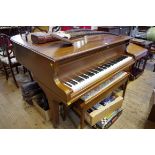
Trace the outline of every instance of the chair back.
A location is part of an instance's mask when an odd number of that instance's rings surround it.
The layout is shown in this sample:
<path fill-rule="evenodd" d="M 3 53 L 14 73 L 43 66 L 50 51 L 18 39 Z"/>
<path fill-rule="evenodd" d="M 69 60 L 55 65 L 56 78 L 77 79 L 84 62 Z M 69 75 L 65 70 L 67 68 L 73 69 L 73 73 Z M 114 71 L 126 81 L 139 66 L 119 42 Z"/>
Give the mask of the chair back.
<path fill-rule="evenodd" d="M 0 34 L 0 55 L 4 57 L 8 57 L 9 62 L 11 62 L 11 59 L 15 57 L 14 55 L 13 46 L 11 42 L 10 37 L 5 34 Z"/>

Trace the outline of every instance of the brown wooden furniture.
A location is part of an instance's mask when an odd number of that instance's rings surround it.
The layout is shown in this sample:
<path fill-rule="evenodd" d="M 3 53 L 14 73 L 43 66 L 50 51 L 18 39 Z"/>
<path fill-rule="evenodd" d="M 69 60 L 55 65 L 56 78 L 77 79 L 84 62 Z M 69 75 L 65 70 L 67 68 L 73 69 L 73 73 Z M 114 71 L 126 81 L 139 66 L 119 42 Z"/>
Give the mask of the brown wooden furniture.
<path fill-rule="evenodd" d="M 7 81 L 9 77 L 9 70 L 10 70 L 15 83 L 17 87 L 18 87 L 18 86 L 15 76 L 13 68 L 16 68 L 17 73 L 19 73 L 18 68 L 19 65 L 20 67 L 20 63 L 18 63 L 16 59 L 14 54 L 13 47 L 9 38 L 10 37 L 4 34 L 0 34 L 0 49 L 1 47 L 0 59 L 1 63 L 2 63 L 6 78 Z"/>
<path fill-rule="evenodd" d="M 134 38 L 130 41 L 133 43 L 139 45 L 144 48 L 148 50 L 147 55 L 142 57 L 142 61 L 144 58 L 144 67 L 145 69 L 145 65 L 148 59 L 152 59 L 150 60 L 154 61 L 155 47 L 155 43 L 152 41 L 142 39 L 138 39 Z M 153 72 L 155 72 L 155 63 L 154 66 Z M 140 62 L 139 61 L 138 66 L 140 66 Z"/>
<path fill-rule="evenodd" d="M 124 55 L 130 55 L 126 52 L 126 48 L 128 45 L 131 37 L 125 36 L 120 36 L 105 34 L 100 35 L 88 36 L 71 40 L 75 43 L 71 46 L 64 45 L 63 41 L 50 42 L 45 44 L 33 44 L 29 35 L 28 37 L 28 41 L 26 41 L 24 36 L 22 37 L 19 35 L 13 36 L 11 39 L 14 44 L 16 56 L 18 61 L 31 71 L 32 71 L 34 79 L 36 80 L 44 91 L 48 100 L 50 109 L 50 113 L 54 127 L 57 127 L 59 123 L 59 104 L 62 103 L 67 107 L 73 105 L 78 102 L 80 102 L 81 97 L 88 92 L 92 90 L 108 79 L 113 76 L 117 73 L 124 70 L 130 73 L 132 66 L 135 62 L 135 59 L 133 58 L 127 63 L 113 70 L 109 73 L 98 79 L 81 89 L 75 92 L 69 87 L 64 83 L 68 80 L 73 78 L 82 73 L 84 73 L 90 69 L 101 64 L 106 64 L 109 60 L 113 60 L 117 57 Z M 91 107 L 91 103 L 95 103 L 95 100 L 99 99 L 95 97 L 89 105 Z M 115 85 L 120 85 L 121 81 Z M 122 81 L 127 78 L 123 77 Z M 116 87 L 114 85 L 111 89 Z"/>
<path fill-rule="evenodd" d="M 123 90 L 123 95 L 121 99 L 122 99 L 121 101 L 123 101 L 125 94 L 128 81 L 128 78 L 129 74 L 127 74 L 127 75 L 123 77 L 118 81 L 111 85 L 107 88 L 102 91 L 94 97 L 93 97 L 87 101 L 79 100 L 73 105 L 73 109 L 80 117 L 80 128 L 82 129 L 84 126 L 84 122 L 85 120 L 92 126 L 96 124 L 99 121 L 109 114 L 110 114 L 114 111 L 118 109 L 116 108 L 121 108 L 122 104 L 122 102 L 120 107 L 117 106 L 117 101 L 116 103 L 111 105 L 109 104 L 108 106 L 104 106 L 102 109 L 93 111 L 92 113 L 88 114 L 87 110 L 89 109 L 97 103 L 101 101 L 109 95 L 114 91 L 122 86 Z"/>
<path fill-rule="evenodd" d="M 104 31 L 119 35 L 130 35 L 130 33 L 133 28 L 132 26 L 99 26 L 98 29 L 100 31 Z"/>
<path fill-rule="evenodd" d="M 131 78 L 135 79 L 139 77 L 144 71 L 146 64 L 146 63 L 148 59 L 148 49 L 144 48 L 143 46 L 139 46 L 139 45 L 133 43 L 131 39 L 131 42 L 127 48 L 127 53 L 128 53 L 134 56 L 134 57 L 136 61 L 132 68 L 132 73 L 133 77 Z"/>

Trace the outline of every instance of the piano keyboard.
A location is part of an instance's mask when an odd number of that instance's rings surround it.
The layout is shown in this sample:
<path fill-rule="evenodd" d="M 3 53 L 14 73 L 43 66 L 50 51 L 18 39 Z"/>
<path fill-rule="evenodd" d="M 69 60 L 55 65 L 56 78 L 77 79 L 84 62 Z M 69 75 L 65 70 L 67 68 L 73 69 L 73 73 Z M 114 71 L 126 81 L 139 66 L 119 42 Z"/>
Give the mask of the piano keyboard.
<path fill-rule="evenodd" d="M 111 72 L 116 69 L 132 60 L 132 57 L 128 56 L 122 56 L 120 57 L 108 62 L 108 63 L 101 65 L 93 69 L 91 69 L 85 73 L 82 74 L 78 76 L 73 79 L 69 79 L 71 80 L 65 82 L 64 84 L 69 87 L 74 91 L 72 92 L 76 92 L 82 89 L 93 82 L 101 78 L 105 75 Z"/>
<path fill-rule="evenodd" d="M 81 99 L 84 101 L 86 101 L 96 95 L 104 89 L 106 89 L 106 88 L 120 79 L 125 75 L 128 73 L 121 71 L 123 72 L 120 72 L 115 75 L 110 79 L 106 81 L 100 85 L 96 88 L 82 96 Z"/>

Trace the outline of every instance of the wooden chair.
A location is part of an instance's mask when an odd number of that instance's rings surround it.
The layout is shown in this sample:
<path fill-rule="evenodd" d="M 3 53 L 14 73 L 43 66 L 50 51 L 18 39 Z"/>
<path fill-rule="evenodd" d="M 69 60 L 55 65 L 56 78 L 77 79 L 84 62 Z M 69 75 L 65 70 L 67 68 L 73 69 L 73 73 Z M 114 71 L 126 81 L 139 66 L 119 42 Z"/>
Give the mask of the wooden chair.
<path fill-rule="evenodd" d="M 9 69 L 11 73 L 15 83 L 17 87 L 18 87 L 18 86 L 15 76 L 13 68 L 16 68 L 16 72 L 19 73 L 18 68 L 19 65 L 20 67 L 20 63 L 18 63 L 15 57 L 13 49 L 13 45 L 11 43 L 9 36 L 8 36 L 4 34 L 0 34 L 0 60 L 2 64 L 5 74 L 6 78 L 7 81 L 9 77 Z"/>

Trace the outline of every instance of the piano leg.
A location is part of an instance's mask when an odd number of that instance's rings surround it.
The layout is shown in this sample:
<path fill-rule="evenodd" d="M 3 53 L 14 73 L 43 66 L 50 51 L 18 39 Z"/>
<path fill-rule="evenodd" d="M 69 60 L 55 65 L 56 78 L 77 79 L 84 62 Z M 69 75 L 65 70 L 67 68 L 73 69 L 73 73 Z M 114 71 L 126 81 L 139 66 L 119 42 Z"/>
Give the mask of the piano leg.
<path fill-rule="evenodd" d="M 40 86 L 44 92 L 48 101 L 50 112 L 50 118 L 52 121 L 53 126 L 54 128 L 58 128 L 59 122 L 59 107 L 60 101 L 58 101 L 55 95 L 46 87 L 42 84 L 43 83 L 38 82 Z"/>
<path fill-rule="evenodd" d="M 56 101 L 54 100 L 49 102 L 49 106 L 51 110 L 51 114 L 52 122 L 54 128 L 58 128 L 59 122 L 59 103 Z"/>
<path fill-rule="evenodd" d="M 80 123 L 80 128 L 83 129 L 84 127 L 85 116 L 85 112 L 82 108 L 81 110 L 81 114 Z"/>
<path fill-rule="evenodd" d="M 60 114 L 64 122 L 66 119 L 67 114 L 68 116 L 68 109 L 66 105 L 62 103 L 60 105 Z"/>

